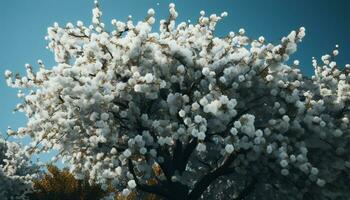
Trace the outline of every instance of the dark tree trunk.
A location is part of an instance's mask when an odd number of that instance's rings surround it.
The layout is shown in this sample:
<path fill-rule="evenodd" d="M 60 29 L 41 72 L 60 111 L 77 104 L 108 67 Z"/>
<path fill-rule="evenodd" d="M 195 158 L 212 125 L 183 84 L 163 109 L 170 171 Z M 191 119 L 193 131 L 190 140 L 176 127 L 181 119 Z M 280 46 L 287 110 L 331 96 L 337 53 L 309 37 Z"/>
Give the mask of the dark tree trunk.
<path fill-rule="evenodd" d="M 171 191 L 169 195 L 170 195 L 169 200 L 185 200 L 188 194 L 188 187 L 182 184 L 178 183 L 172 183 L 170 186 L 169 190 Z"/>

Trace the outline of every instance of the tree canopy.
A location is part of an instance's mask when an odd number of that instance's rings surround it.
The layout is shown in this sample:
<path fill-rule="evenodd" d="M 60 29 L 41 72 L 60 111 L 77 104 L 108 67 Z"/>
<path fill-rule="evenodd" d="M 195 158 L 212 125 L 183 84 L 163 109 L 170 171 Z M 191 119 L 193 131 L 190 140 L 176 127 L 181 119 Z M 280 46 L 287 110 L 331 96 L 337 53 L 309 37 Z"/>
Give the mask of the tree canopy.
<path fill-rule="evenodd" d="M 9 71 L 5 72 L 9 86 L 20 89 L 18 95 L 24 101 L 15 108 L 28 116 L 28 125 L 8 133 L 19 136 L 29 135 L 32 139 L 28 152 L 40 152 L 54 149 L 59 152 L 57 159 L 63 159 L 76 178 L 81 179 L 88 174 L 90 184 L 100 184 L 104 190 L 111 185 L 125 196 L 138 191 L 156 194 L 170 200 L 225 199 L 350 199 L 349 186 L 349 135 L 350 65 L 338 66 L 335 59 L 338 53 L 338 46 L 333 52 L 322 57 L 321 62 L 313 59 L 315 74 L 309 78 L 300 72 L 298 59 L 290 63 L 289 58 L 297 49 L 297 45 L 305 35 L 305 28 L 301 27 L 282 38 L 280 44 L 273 44 L 261 37 L 254 39 L 248 37 L 243 29 L 223 37 L 216 36 L 214 31 L 217 23 L 226 17 L 227 13 L 207 15 L 202 10 L 197 23 L 175 22 L 178 14 L 173 3 L 169 5 L 169 18 L 160 21 L 159 31 L 153 31 L 152 27 L 155 22 L 155 11 L 150 8 L 144 20 L 135 23 L 130 15 L 126 22 L 113 19 L 111 23 L 115 29 L 108 31 L 102 21 L 102 13 L 96 1 L 91 26 L 86 26 L 79 20 L 75 26 L 71 22 L 62 27 L 56 23 L 48 29 L 48 47 L 54 54 L 57 65 L 47 68 L 41 60 L 37 71 L 30 65 L 26 65 L 27 73 L 24 77 Z"/>
<path fill-rule="evenodd" d="M 29 153 L 23 150 L 20 145 L 14 142 L 10 142 L 0 137 L 0 195 L 0 199 L 19 199 L 24 198 L 27 192 L 30 192 L 31 188 L 31 181 L 35 177 L 38 167 L 30 161 Z"/>

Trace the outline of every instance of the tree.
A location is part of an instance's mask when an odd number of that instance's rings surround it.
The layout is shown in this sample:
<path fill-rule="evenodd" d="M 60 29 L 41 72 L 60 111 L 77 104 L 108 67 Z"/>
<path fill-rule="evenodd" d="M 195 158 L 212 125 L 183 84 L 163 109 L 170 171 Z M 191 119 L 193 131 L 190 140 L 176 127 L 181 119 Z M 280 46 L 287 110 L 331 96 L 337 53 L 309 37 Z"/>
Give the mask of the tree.
<path fill-rule="evenodd" d="M 38 200 L 93 200 L 100 199 L 106 195 L 106 191 L 104 191 L 97 185 L 90 185 L 86 179 L 82 180 L 76 180 L 72 174 L 70 174 L 68 170 L 60 170 L 56 167 L 50 164 L 47 168 L 48 172 L 42 178 L 33 180 L 33 191 L 28 195 L 29 199 Z"/>
<path fill-rule="evenodd" d="M 68 171 L 70 170 L 64 169 L 60 170 L 55 166 L 51 164 L 47 166 L 47 173 L 40 177 L 33 180 L 33 190 L 26 196 L 31 200 L 95 200 L 103 198 L 111 192 L 116 194 L 110 197 L 114 200 L 136 200 L 136 194 L 132 193 L 125 197 L 118 193 L 111 187 L 106 191 L 102 190 L 99 185 L 93 184 L 95 185 L 90 185 L 86 175 L 83 180 L 78 180 L 73 177 L 75 176 Z M 156 200 L 155 196 L 147 195 L 148 196 L 143 196 L 145 200 Z"/>
<path fill-rule="evenodd" d="M 214 35 L 215 25 L 228 14 L 206 16 L 202 10 L 197 24 L 185 23 L 174 24 L 178 14 L 173 3 L 168 6 L 170 14 L 167 20 L 160 20 L 160 30 L 152 33 L 152 26 L 155 22 L 154 10 L 150 9 L 145 19 L 135 24 L 130 15 L 125 23 L 114 19 L 110 21 L 115 29 L 109 33 L 101 19 L 102 13 L 97 2 L 93 12 L 92 26 L 85 26 L 80 20 L 75 27 L 71 22 L 62 28 L 56 23 L 48 29 L 48 47 L 54 54 L 57 65 L 47 69 L 40 60 L 39 69 L 36 73 L 30 65 L 26 65 L 27 75 L 23 77 L 19 75 L 13 76 L 11 71 L 5 71 L 9 86 L 32 91 L 18 93 L 24 102 L 16 107 L 28 116 L 28 124 L 15 134 L 32 136 L 31 150 L 37 152 L 55 149 L 60 152 L 57 158 L 63 159 L 78 179 L 88 172 L 91 183 L 100 183 L 105 190 L 111 184 L 126 196 L 134 190 L 156 194 L 170 200 L 223 199 L 350 199 L 349 186 L 349 101 L 350 97 L 349 72 L 350 66 L 338 67 L 334 59 L 338 52 L 338 47 L 330 54 L 322 57 L 322 64 L 313 59 L 315 75 L 310 78 L 301 74 L 297 59 L 290 65 L 289 58 L 297 49 L 297 43 L 303 39 L 306 31 L 303 27 L 282 38 L 280 44 L 269 43 L 262 37 L 252 39 L 246 36 L 244 28 L 237 33 L 231 32 L 226 37 L 219 37 Z M 156 174 L 154 168 L 161 168 L 160 174 Z M 155 184 L 150 184 L 150 180 L 156 180 Z"/>
<path fill-rule="evenodd" d="M 21 149 L 20 145 L 14 142 L 7 141 L 0 137 L 0 194 L 0 198 L 5 200 L 10 199 L 20 199 L 24 198 L 27 192 L 30 192 L 31 188 L 31 181 L 35 176 L 38 169 L 36 165 L 31 163 L 28 153 Z"/>

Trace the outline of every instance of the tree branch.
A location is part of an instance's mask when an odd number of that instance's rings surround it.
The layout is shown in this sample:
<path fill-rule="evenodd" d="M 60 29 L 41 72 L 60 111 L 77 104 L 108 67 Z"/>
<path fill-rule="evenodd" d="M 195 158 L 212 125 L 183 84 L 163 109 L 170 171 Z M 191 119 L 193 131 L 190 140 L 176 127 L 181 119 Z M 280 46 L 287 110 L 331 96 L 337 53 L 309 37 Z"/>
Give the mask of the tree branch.
<path fill-rule="evenodd" d="M 174 150 L 173 155 L 173 162 L 175 166 L 173 166 L 177 169 L 179 169 L 181 164 L 183 161 L 183 155 L 182 157 L 183 151 L 183 146 L 182 142 L 178 139 L 176 141 Z"/>
<path fill-rule="evenodd" d="M 171 183 L 171 178 L 174 174 L 175 170 L 173 160 L 172 160 L 170 155 L 168 151 L 166 150 L 165 152 L 162 148 L 158 148 L 158 151 L 156 152 L 160 153 L 158 154 L 164 158 L 164 161 L 160 163 L 159 164 L 163 172 L 169 183 Z"/>
<path fill-rule="evenodd" d="M 180 161 L 178 165 L 177 163 L 177 171 L 178 169 L 181 173 L 185 171 L 187 165 L 190 157 L 192 153 L 196 146 L 197 146 L 198 142 L 197 138 L 193 138 L 187 145 L 183 152 L 181 156 L 182 159 Z"/>
<path fill-rule="evenodd" d="M 236 155 L 235 153 L 232 153 L 224 162 L 220 167 L 215 170 L 211 172 L 210 172 L 204 176 L 195 184 L 194 188 L 191 192 L 187 197 L 186 200 L 195 200 L 199 199 L 203 192 L 208 188 L 211 183 L 219 177 L 228 174 L 228 172 L 233 172 L 229 167 L 234 160 Z"/>
<path fill-rule="evenodd" d="M 131 173 L 132 174 L 137 185 L 136 188 L 144 192 L 155 194 L 166 198 L 169 198 L 170 195 L 164 188 L 159 185 L 149 185 L 141 184 L 138 179 L 134 169 L 134 166 L 131 159 L 129 159 L 128 162 L 128 167 Z"/>

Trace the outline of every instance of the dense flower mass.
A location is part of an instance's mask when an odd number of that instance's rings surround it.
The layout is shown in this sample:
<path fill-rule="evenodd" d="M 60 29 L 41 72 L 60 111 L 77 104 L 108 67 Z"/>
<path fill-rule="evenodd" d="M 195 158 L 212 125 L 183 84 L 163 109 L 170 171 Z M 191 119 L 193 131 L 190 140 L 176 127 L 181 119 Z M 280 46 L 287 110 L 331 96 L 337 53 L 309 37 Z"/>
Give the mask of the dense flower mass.
<path fill-rule="evenodd" d="M 14 142 L 10 142 L 0 138 L 0 198 L 5 200 L 10 199 L 22 199 L 26 196 L 24 195 L 31 190 L 31 181 L 37 171 L 37 166 L 32 164 L 30 160 L 29 154 L 24 151 L 18 144 Z"/>
<path fill-rule="evenodd" d="M 201 10 L 197 25 L 184 22 L 176 24 L 177 12 L 173 3 L 168 6 L 170 14 L 167 20 L 160 20 L 160 31 L 152 32 L 152 26 L 155 22 L 155 11 L 151 8 L 144 20 L 134 24 L 131 16 L 124 22 L 112 19 L 114 30 L 110 32 L 105 29 L 105 24 L 101 21 L 102 13 L 97 3 L 93 11 L 92 25 L 86 26 L 78 20 L 77 25 L 69 23 L 63 28 L 56 23 L 48 29 L 48 47 L 54 54 L 57 65 L 47 69 L 40 60 L 36 73 L 30 65 L 26 65 L 27 75 L 22 77 L 5 71 L 9 86 L 21 89 L 18 96 L 24 100 L 16 108 L 27 115 L 29 120 L 26 126 L 12 133 L 16 135 L 28 135 L 32 137 L 31 150 L 39 152 L 55 149 L 60 152 L 57 158 L 63 159 L 77 178 L 83 178 L 83 174 L 89 174 L 90 182 L 101 184 L 104 188 L 113 185 L 126 196 L 136 189 L 160 195 L 169 199 L 294 199 L 325 199 L 350 198 L 349 187 L 349 111 L 350 89 L 349 64 L 343 68 L 338 67 L 334 59 L 338 52 L 337 47 L 332 54 L 323 56 L 321 63 L 314 60 L 315 75 L 311 78 L 301 75 L 298 61 L 288 64 L 289 56 L 297 50 L 297 44 L 305 35 L 305 29 L 301 27 L 282 39 L 280 44 L 271 44 L 263 37 L 252 39 L 246 36 L 244 28 L 235 33 L 231 32 L 225 37 L 214 36 L 215 25 L 228 14 L 208 16 Z M 157 180 L 152 185 L 148 180 Z"/>

